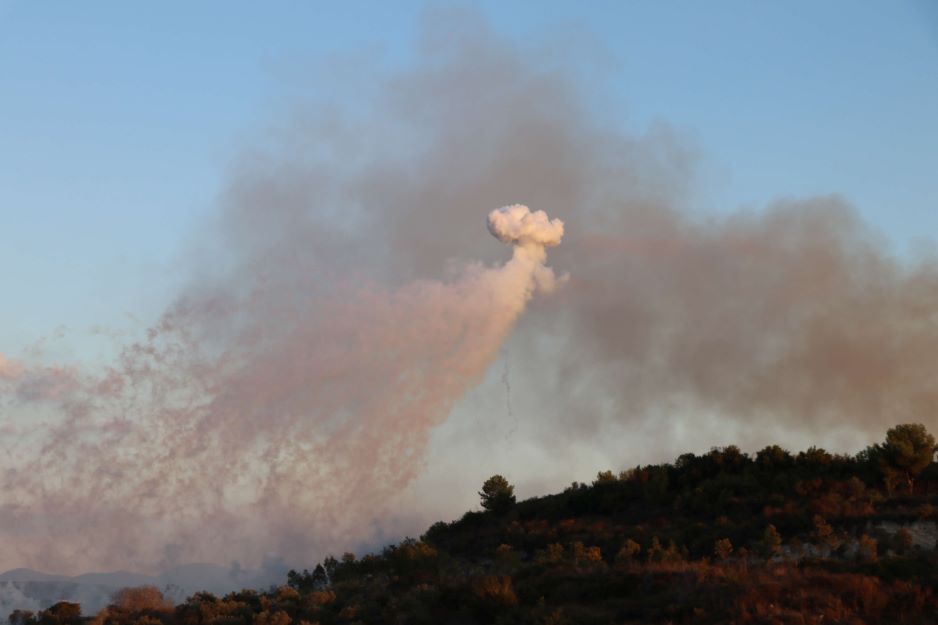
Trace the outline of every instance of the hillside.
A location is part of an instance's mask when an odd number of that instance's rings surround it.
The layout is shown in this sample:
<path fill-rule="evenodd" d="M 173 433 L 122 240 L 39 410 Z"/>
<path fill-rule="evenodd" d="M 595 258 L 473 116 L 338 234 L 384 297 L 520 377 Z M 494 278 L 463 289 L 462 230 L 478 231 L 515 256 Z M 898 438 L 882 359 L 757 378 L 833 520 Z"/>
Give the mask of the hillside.
<path fill-rule="evenodd" d="M 573 484 L 562 493 L 516 502 L 509 481 L 496 475 L 482 487 L 483 512 L 468 512 L 456 522 L 435 524 L 419 539 L 408 539 L 362 558 L 347 553 L 300 572 L 291 571 L 285 585 L 265 592 L 243 591 L 221 597 L 199 592 L 177 606 L 166 605 L 156 589 L 127 590 L 95 618 L 96 625 L 260 625 L 386 623 L 440 624 L 527 623 L 764 623 L 768 624 L 909 623 L 920 625 L 938 622 L 938 527 L 938 465 L 934 464 L 935 440 L 921 425 L 903 425 L 889 430 L 885 441 L 852 456 L 832 455 L 817 447 L 795 454 L 772 445 L 751 456 L 730 445 L 702 455 L 684 454 L 673 463 L 600 473 L 592 484 Z M 72 625 L 82 620 L 73 604 L 60 604 L 38 614 L 13 613 L 13 625 Z"/>

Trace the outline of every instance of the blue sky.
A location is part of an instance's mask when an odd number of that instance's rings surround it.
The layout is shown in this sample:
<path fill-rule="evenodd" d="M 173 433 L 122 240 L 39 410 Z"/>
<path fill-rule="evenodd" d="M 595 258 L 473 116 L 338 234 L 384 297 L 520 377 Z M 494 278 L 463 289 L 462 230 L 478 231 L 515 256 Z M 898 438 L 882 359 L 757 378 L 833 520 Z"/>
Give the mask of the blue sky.
<path fill-rule="evenodd" d="M 270 120 L 295 91 L 329 94 L 305 69 L 338 54 L 367 54 L 402 67 L 409 65 L 425 2 L 156 2 L 36 2 L 0 0 L 0 258 L 4 291 L 0 308 L 0 353 L 12 354 L 63 325 L 80 334 L 95 325 L 131 328 L 130 314 L 145 319 L 163 307 L 176 279 L 176 260 L 199 221 L 211 210 L 229 164 L 251 133 Z M 938 227 L 938 8 L 924 0 L 917 2 L 528 2 L 474 3 L 498 31 L 522 41 L 570 37 L 595 43 L 617 108 L 610 117 L 635 131 L 663 121 L 689 137 L 701 154 L 701 179 L 690 202 L 701 209 L 725 211 L 761 207 L 776 198 L 838 193 L 846 198 L 901 251 L 917 239 L 934 239 Z"/>

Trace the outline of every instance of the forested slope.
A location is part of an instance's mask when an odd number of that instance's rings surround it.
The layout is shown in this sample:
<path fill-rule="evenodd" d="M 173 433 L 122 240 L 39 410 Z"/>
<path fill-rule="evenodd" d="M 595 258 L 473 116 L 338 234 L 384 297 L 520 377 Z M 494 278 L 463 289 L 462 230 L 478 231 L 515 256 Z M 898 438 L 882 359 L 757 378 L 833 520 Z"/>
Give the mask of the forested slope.
<path fill-rule="evenodd" d="M 374 555 L 332 557 L 301 572 L 291 571 L 283 586 L 263 592 L 249 590 L 220 597 L 200 592 L 176 607 L 165 603 L 156 588 L 130 589 L 116 596 L 114 605 L 93 617 L 96 625 L 261 625 L 385 623 L 443 624 L 522 623 L 811 623 L 938 623 L 938 530 L 938 465 L 934 464 L 935 440 L 921 425 L 891 428 L 884 442 L 852 455 L 832 455 L 817 447 L 795 454 L 773 445 L 751 456 L 730 445 L 702 455 L 684 454 L 673 463 L 600 473 L 592 484 L 573 484 L 562 493 L 516 502 L 509 480 L 495 475 L 482 487 L 482 512 L 468 512 L 456 522 L 435 524 L 419 539 L 407 539 Z M 84 620 L 76 605 L 62 603 L 38 614 L 13 613 L 14 625 L 73 625 Z"/>

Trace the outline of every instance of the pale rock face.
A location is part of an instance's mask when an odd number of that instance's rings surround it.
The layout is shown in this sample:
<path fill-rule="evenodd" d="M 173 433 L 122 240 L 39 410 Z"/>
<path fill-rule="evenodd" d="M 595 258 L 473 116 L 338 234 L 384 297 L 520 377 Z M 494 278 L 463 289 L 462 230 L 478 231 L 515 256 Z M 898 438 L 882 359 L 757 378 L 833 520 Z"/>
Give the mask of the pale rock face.
<path fill-rule="evenodd" d="M 938 549 L 938 524 L 934 521 L 919 521 L 908 523 L 901 523 L 889 521 L 881 521 L 874 524 L 868 523 L 864 532 L 875 537 L 880 532 L 892 538 L 900 529 L 907 529 L 912 537 L 914 547 L 926 550 Z M 799 560 L 805 558 L 826 558 L 831 557 L 831 550 L 828 546 L 805 542 L 800 545 L 797 549 L 788 544 L 782 545 L 776 558 L 780 560 Z M 859 542 L 854 536 L 844 539 L 843 548 L 843 557 L 849 559 L 857 557 L 859 550 Z"/>
<path fill-rule="evenodd" d="M 931 521 L 917 521 L 907 524 L 903 524 L 887 521 L 883 521 L 876 524 L 874 527 L 883 531 L 890 536 L 894 536 L 901 528 L 907 529 L 912 537 L 914 546 L 926 550 L 934 549 L 938 543 L 938 523 Z"/>

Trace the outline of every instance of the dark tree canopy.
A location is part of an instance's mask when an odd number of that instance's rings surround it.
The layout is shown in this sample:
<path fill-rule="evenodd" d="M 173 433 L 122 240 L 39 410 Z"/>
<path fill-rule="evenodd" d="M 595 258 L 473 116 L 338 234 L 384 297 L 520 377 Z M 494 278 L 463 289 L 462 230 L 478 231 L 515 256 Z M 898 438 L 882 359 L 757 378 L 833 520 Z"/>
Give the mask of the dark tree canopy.
<path fill-rule="evenodd" d="M 926 468 L 931 464 L 936 450 L 936 444 L 934 436 L 929 434 L 923 424 L 900 424 L 888 430 L 885 442 L 881 449 L 881 459 L 887 482 L 891 482 L 898 478 L 905 478 L 911 493 L 915 478 Z"/>
<path fill-rule="evenodd" d="M 506 512 L 515 504 L 514 487 L 502 475 L 494 475 L 485 481 L 479 494 L 481 498 L 481 504 L 484 509 L 499 514 Z"/>
<path fill-rule="evenodd" d="M 81 606 L 77 603 L 66 601 L 59 601 L 47 609 L 39 612 L 38 617 L 38 623 L 41 625 L 78 625 L 81 620 Z"/>

